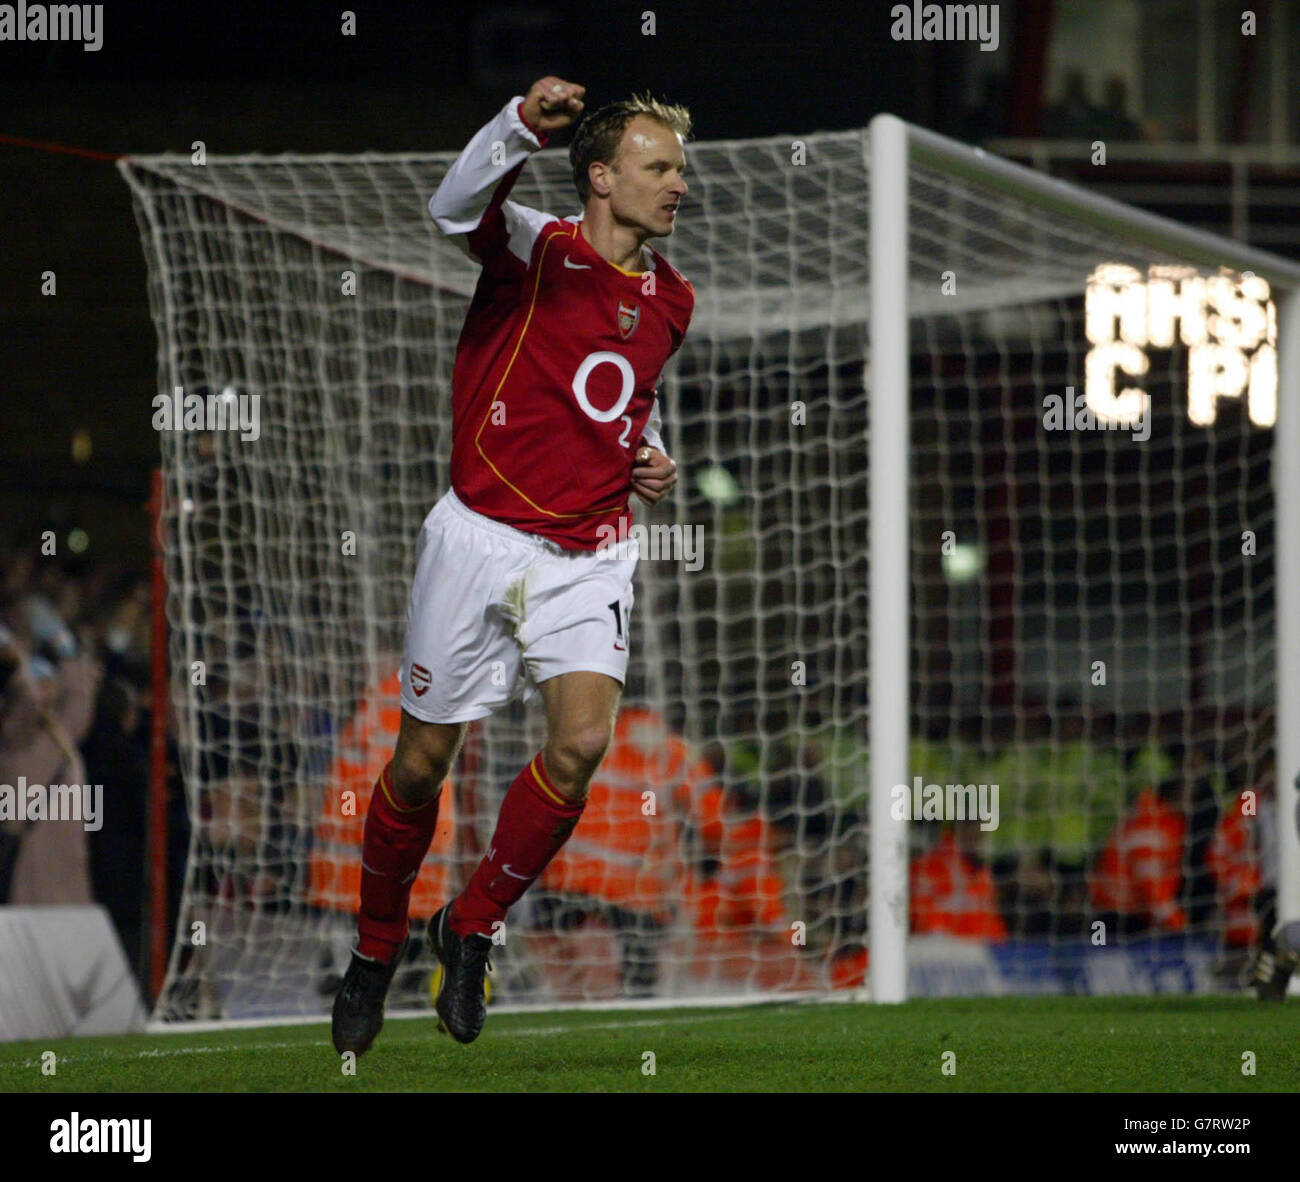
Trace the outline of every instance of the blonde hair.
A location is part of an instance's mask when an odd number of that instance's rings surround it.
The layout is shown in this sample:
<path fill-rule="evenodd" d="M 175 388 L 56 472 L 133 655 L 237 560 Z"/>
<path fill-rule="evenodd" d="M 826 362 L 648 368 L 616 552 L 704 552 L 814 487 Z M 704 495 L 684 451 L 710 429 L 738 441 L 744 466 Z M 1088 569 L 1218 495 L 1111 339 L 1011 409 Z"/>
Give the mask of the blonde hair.
<path fill-rule="evenodd" d="M 646 116 L 669 128 L 685 140 L 689 137 L 692 125 L 691 115 L 686 107 L 657 100 L 648 93 L 641 95 L 633 95 L 630 99 L 613 102 L 587 115 L 580 124 L 570 146 L 569 152 L 574 184 L 584 205 L 590 196 L 589 165 L 595 161 L 612 165 L 616 162 L 623 135 L 629 123 L 638 116 Z"/>

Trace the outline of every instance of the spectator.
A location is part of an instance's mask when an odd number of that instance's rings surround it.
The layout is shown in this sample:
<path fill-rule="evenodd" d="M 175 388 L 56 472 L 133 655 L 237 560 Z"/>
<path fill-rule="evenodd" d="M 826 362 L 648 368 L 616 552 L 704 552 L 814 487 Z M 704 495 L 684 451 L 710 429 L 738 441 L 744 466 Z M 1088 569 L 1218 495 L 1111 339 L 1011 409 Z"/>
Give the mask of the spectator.
<path fill-rule="evenodd" d="M 1090 856 L 1108 838 L 1124 811 L 1124 770 L 1119 756 L 1096 738 L 1097 727 L 1072 709 L 1056 707 L 1053 717 L 1045 713 L 1027 721 L 1023 735 L 983 768 L 963 778 L 1000 784 L 1002 821 L 988 837 L 995 879 L 1002 891 L 1002 912 L 1009 918 L 1013 936 L 1077 936 L 1083 929 L 1087 907 L 1086 870 Z"/>
<path fill-rule="evenodd" d="M 1053 909 L 1059 895 L 1058 882 L 1070 875 L 1073 866 L 1058 868 L 1054 863 L 1051 849 L 1036 848 L 1000 856 L 992 867 L 996 881 L 1000 889 L 999 910 L 1009 917 L 1012 933 L 1018 937 L 1025 936 L 1040 937 L 1058 934 L 1061 916 Z"/>
<path fill-rule="evenodd" d="M 1256 912 L 1256 900 L 1262 885 L 1258 841 L 1258 800 L 1255 792 L 1245 791 L 1229 798 L 1219 819 L 1205 862 L 1216 884 L 1218 901 L 1223 919 L 1224 943 L 1231 948 L 1243 949 L 1254 945 L 1260 937 L 1260 927 Z"/>
<path fill-rule="evenodd" d="M 948 825 L 931 850 L 914 859 L 910 867 L 911 925 L 914 933 L 942 933 L 973 940 L 1002 941 L 1007 938 L 1007 928 L 997 909 L 992 873 L 983 861 L 981 853 L 982 832 L 975 821 Z"/>
<path fill-rule="evenodd" d="M 89 835 L 91 872 L 95 898 L 107 907 L 124 946 L 130 965 L 139 965 L 145 879 L 147 806 L 149 775 L 147 754 L 135 737 L 141 718 L 136 691 L 128 682 L 117 678 L 106 681 L 99 697 L 95 721 L 81 749 L 90 781 L 104 784 L 103 828 Z"/>
<path fill-rule="evenodd" d="M 1103 104 L 1098 125 L 1098 136 L 1109 141 L 1134 141 L 1142 138 L 1143 133 L 1139 123 L 1130 116 L 1127 109 L 1128 104 L 1127 85 L 1123 78 L 1118 75 L 1110 75 L 1103 85 Z"/>
<path fill-rule="evenodd" d="M 1001 74 L 985 74 L 980 81 L 976 104 L 963 112 L 961 130 L 963 140 L 972 144 L 999 137 L 1005 133 L 1006 119 L 1006 80 Z"/>
<path fill-rule="evenodd" d="M 1176 802 L 1186 821 L 1186 856 L 1183 904 L 1187 911 L 1190 930 L 1201 930 L 1213 922 L 1217 906 L 1216 873 L 1210 863 L 1211 850 L 1219 823 L 1220 793 L 1215 789 L 1213 764 L 1200 747 L 1175 744 L 1170 749 L 1176 781 L 1167 785 L 1166 798 Z"/>
<path fill-rule="evenodd" d="M 1044 117 L 1044 136 L 1050 139 L 1094 139 L 1102 133 L 1104 120 L 1103 112 L 1091 102 L 1083 72 L 1079 70 L 1071 70 L 1065 76 L 1061 97 L 1047 108 Z"/>
<path fill-rule="evenodd" d="M 683 854 L 697 837 L 705 849 L 717 850 L 722 842 L 722 795 L 710 769 L 653 709 L 626 707 L 620 714 L 609 751 L 590 786 L 586 809 L 573 836 L 543 874 L 536 913 L 541 926 L 561 930 L 578 926 L 587 914 L 605 918 L 617 932 L 621 948 L 623 989 L 632 997 L 651 994 L 658 980 L 660 950 L 683 874 Z M 722 885 L 723 897 L 747 887 L 756 872 L 751 862 L 734 865 L 735 882 Z"/>
<path fill-rule="evenodd" d="M 137 959 L 143 910 L 148 739 L 138 692 L 149 683 L 149 582 L 110 563 L 44 556 L 37 538 L 27 537 L 0 551 L 0 783 L 100 785 L 101 829 L 87 832 L 83 820 L 0 823 L 0 902 L 23 903 L 106 903 L 130 958 Z M 184 869 L 185 825 L 174 831 L 173 870 L 178 882 Z M 102 668 L 98 654 L 106 654 L 108 669 Z"/>
<path fill-rule="evenodd" d="M 17 639 L 4 623 L 0 621 L 0 761 L 3 753 L 7 723 L 17 699 L 17 691 L 11 690 L 23 668 L 23 651 Z M 22 828 L 13 822 L 0 823 L 0 904 L 8 898 L 14 862 L 21 843 Z M 0 611 L 7 605 L 7 596 L 6 601 L 0 603 Z M 0 582 L 0 596 L 4 591 L 3 582 Z"/>
<path fill-rule="evenodd" d="M 1150 785 L 1140 791 L 1128 816 L 1120 821 L 1094 867 L 1089 882 L 1090 901 L 1105 923 L 1121 934 L 1134 934 L 1151 928 L 1166 932 L 1181 932 L 1187 928 L 1187 915 L 1180 903 L 1186 822 L 1181 812 Z"/>
<path fill-rule="evenodd" d="M 148 685 L 151 613 L 150 589 L 147 578 L 129 575 L 114 582 L 100 599 L 96 620 L 104 649 L 107 675 L 127 678 L 140 686 Z"/>
<path fill-rule="evenodd" d="M 85 784 L 88 780 L 77 744 L 88 732 L 100 674 L 99 665 L 87 656 L 70 656 L 56 665 L 45 656 L 27 654 L 23 668 L 10 678 L 0 722 L 0 783 L 17 785 L 21 776 L 30 784 Z M 13 856 L 8 902 L 15 905 L 89 903 L 92 899 L 86 831 L 82 820 L 6 821 L 8 840 L 21 842 Z"/>

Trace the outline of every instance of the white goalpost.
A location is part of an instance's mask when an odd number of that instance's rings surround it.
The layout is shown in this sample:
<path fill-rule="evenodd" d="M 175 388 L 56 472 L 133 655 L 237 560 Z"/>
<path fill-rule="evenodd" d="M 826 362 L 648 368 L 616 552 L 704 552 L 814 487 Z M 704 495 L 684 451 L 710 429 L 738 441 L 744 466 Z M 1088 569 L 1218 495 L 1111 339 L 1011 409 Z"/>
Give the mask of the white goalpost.
<path fill-rule="evenodd" d="M 515 910 L 494 978 L 494 1005 L 684 1004 L 777 998 L 1231 988 L 1268 918 L 1300 919 L 1300 851 L 1295 830 L 1300 632 L 1285 590 L 1300 583 L 1298 423 L 1299 266 L 1118 205 L 881 115 L 867 130 L 689 144 L 693 194 L 664 252 L 698 289 L 692 330 L 660 387 L 666 441 L 684 476 L 670 502 L 640 520 L 698 533 L 700 561 L 643 561 L 637 578 L 625 733 L 607 759 L 576 837 L 585 853 L 538 884 Z M 260 1021 L 325 1014 L 351 939 L 366 798 L 396 733 L 396 681 L 414 544 L 423 515 L 448 485 L 454 349 L 478 273 L 427 217 L 426 202 L 455 154 L 128 158 L 119 165 L 135 199 L 159 341 L 159 395 L 235 409 L 258 397 L 256 438 L 201 422 L 160 433 L 171 707 L 191 828 L 181 916 L 155 1021 Z M 519 706 L 473 728 L 445 792 L 441 826 L 412 895 L 413 934 L 477 864 L 506 786 L 540 743 L 539 718 Z M 921 783 L 998 786 L 997 825 L 899 818 L 895 788 Z M 1157 806 L 1174 848 L 1159 880 L 1116 887 L 1113 850 L 1127 820 Z M 523 170 L 512 198 L 561 217 L 577 209 L 564 151 L 541 151 Z M 427 1013 L 430 963 L 415 941 L 395 981 L 390 1010 Z M 651 788 L 662 805 L 640 821 L 615 812 L 619 792 Z M 1077 395 L 1082 425 L 1047 424 L 1049 403 Z M 1242 792 L 1261 807 L 1234 818 Z"/>
<path fill-rule="evenodd" d="M 911 623 L 908 536 L 911 373 L 909 319 L 932 314 L 944 272 L 952 276 L 956 295 L 962 251 L 946 259 L 935 240 L 926 241 L 927 255 L 918 259 L 909 216 L 913 170 L 945 171 L 1008 201 L 1043 208 L 1064 225 L 1072 221 L 1116 242 L 1116 257 L 1173 258 L 1197 267 L 1227 268 L 1266 279 L 1278 293 L 1275 421 L 1271 471 L 1276 541 L 1275 681 L 1277 822 L 1275 830 L 1278 922 L 1300 922 L 1300 731 L 1286 721 L 1300 719 L 1300 612 L 1286 608 L 1286 591 L 1300 575 L 1300 403 L 1300 265 L 1104 198 L 883 114 L 872 121 L 868 135 L 871 170 L 871 525 L 871 686 L 911 687 L 913 674 L 907 644 Z M 908 783 L 906 696 L 873 694 L 871 752 L 888 756 L 873 764 L 871 780 L 871 992 L 875 1001 L 898 1002 L 907 998 L 907 823 L 890 815 L 895 786 Z M 1013 212 L 1009 219 L 1019 231 L 1042 230 Z M 969 277 L 977 286 L 987 280 L 978 269 Z M 1076 237 L 1072 243 L 1086 257 L 1087 246 Z M 1008 303 L 1020 302 L 1014 291 L 1007 292 Z"/>
<path fill-rule="evenodd" d="M 1277 857 L 1278 867 L 1278 915 L 1280 922 L 1289 925 L 1300 923 L 1300 729 L 1292 723 L 1300 718 L 1300 613 L 1294 608 L 1279 610 L 1276 643 L 1276 708 L 1278 720 L 1276 758 L 1279 813 Z M 1293 286 L 1282 301 L 1279 316 L 1279 419 L 1274 448 L 1274 491 L 1277 507 L 1278 565 L 1277 587 L 1290 589 L 1294 578 L 1300 577 L 1300 467 L 1294 461 L 1300 450 L 1300 292 Z"/>
<path fill-rule="evenodd" d="M 908 931 L 908 852 L 906 823 L 893 815 L 893 787 L 906 784 L 910 705 L 909 515 L 907 506 L 909 478 L 909 359 L 907 213 L 907 129 L 901 121 L 879 117 L 869 132 L 871 259 L 870 288 L 870 504 L 874 507 L 868 527 L 871 613 L 869 684 L 874 688 L 870 721 L 871 778 L 870 877 L 871 995 L 878 1002 L 898 1002 L 907 998 L 906 947 Z"/>

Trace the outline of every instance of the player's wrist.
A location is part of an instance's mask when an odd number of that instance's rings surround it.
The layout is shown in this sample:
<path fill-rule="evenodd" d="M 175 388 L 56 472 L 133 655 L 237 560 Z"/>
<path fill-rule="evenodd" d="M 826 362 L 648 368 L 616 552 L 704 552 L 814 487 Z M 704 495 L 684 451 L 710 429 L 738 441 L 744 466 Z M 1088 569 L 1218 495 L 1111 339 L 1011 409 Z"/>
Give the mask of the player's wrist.
<path fill-rule="evenodd" d="M 544 146 L 548 138 L 548 133 L 538 127 L 526 112 L 527 99 L 519 99 L 516 104 L 515 111 L 521 123 L 538 141 L 540 145 Z"/>

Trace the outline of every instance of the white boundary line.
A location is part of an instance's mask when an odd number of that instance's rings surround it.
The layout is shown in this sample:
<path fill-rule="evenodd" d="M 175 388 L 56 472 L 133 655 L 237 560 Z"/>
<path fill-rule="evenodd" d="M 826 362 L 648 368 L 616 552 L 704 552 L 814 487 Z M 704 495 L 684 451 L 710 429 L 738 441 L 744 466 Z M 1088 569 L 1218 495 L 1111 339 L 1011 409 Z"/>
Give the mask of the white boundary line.
<path fill-rule="evenodd" d="M 261 1043 L 239 1043 L 222 1046 L 189 1046 L 155 1047 L 139 1050 L 120 1050 L 110 1047 L 97 1051 L 61 1056 L 60 1062 L 120 1061 L 208 1054 L 231 1054 L 330 1046 L 329 1039 L 323 1039 Z M 594 1031 L 609 1031 L 687 1025 L 701 1021 L 741 1021 L 749 1015 L 737 1012 L 701 1018 L 696 1014 L 563 1025 L 528 1026 L 499 1029 L 492 1031 L 495 1038 L 545 1037 Z M 388 1042 L 432 1042 L 429 1037 L 409 1034 L 405 1037 L 389 1037 Z M 232 1027 L 207 1022 L 207 1031 L 191 1030 L 191 1033 L 219 1033 Z M 299 1019 L 289 1025 L 324 1024 L 320 1019 Z M 21 1066 L 28 1068 L 40 1065 L 41 1059 L 27 1059 Z M 393 1018 L 429 1016 L 416 1014 L 394 1015 Z M 536 1011 L 539 1016 L 556 1011 Z M 770 1007 L 775 1003 L 762 1003 Z"/>
<path fill-rule="evenodd" d="M 563 1015 L 587 1012 L 638 1011 L 731 1008 L 802 1004 L 841 1004 L 870 1001 L 865 990 L 838 990 L 831 993 L 770 995 L 766 994 L 738 994 L 695 998 L 614 1000 L 563 1005 L 491 1005 L 488 1014 Z M 146 1023 L 143 1033 L 151 1035 L 195 1034 L 230 1030 L 323 1024 L 331 1020 L 328 1012 L 314 1015 L 292 1015 L 275 1017 L 164 1022 L 153 1018 Z M 420 1010 L 396 1010 L 385 1013 L 385 1021 L 428 1019 L 436 1016 L 431 1008 Z"/>

